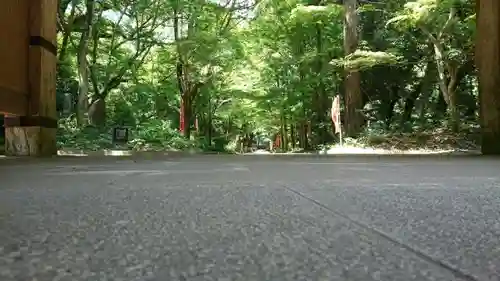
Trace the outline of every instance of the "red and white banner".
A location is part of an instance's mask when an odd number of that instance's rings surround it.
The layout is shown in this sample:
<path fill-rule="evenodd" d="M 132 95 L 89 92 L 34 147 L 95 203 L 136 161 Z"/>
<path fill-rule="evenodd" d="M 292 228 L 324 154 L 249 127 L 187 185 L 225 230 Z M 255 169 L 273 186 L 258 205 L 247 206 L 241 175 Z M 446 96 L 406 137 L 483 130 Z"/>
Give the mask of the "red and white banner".
<path fill-rule="evenodd" d="M 332 103 L 331 114 L 332 121 L 334 124 L 335 133 L 340 133 L 341 131 L 340 109 L 340 98 L 338 94 L 334 99 Z"/>

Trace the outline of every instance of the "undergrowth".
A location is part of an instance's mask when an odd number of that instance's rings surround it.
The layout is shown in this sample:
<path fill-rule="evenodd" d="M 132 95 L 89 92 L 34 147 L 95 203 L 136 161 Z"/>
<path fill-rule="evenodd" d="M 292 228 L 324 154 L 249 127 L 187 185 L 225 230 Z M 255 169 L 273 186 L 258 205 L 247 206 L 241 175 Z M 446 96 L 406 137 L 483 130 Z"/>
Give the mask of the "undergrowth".
<path fill-rule="evenodd" d="M 430 126 L 417 128 L 415 127 L 406 130 L 376 127 L 375 126 L 369 127 L 357 138 L 344 138 L 344 145 L 348 146 L 380 149 L 397 150 L 417 150 L 421 149 L 428 150 L 451 150 L 455 149 L 466 150 L 475 150 L 479 149 L 480 141 L 480 135 L 479 128 L 475 125 L 465 124 L 459 132 L 453 132 L 445 126 L 434 127 Z"/>
<path fill-rule="evenodd" d="M 198 140 L 188 140 L 181 135 L 168 121 L 157 120 L 153 120 L 147 123 L 140 124 L 134 127 L 127 127 L 129 130 L 129 135 L 128 142 L 124 143 L 113 143 L 113 130 L 114 126 L 107 126 L 102 128 L 98 128 L 93 126 L 87 126 L 83 128 L 79 128 L 74 120 L 70 119 L 63 119 L 59 121 L 59 127 L 57 137 L 57 141 L 59 149 L 77 149 L 86 150 L 113 149 L 119 148 L 140 151 L 184 150 L 193 149 L 203 149 L 203 144 Z"/>

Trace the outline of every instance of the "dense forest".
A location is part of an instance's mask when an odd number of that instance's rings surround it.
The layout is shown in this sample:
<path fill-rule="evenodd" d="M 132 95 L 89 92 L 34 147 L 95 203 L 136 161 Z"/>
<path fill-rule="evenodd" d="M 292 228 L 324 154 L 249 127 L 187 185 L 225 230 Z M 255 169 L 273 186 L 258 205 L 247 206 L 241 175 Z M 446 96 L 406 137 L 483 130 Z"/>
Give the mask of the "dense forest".
<path fill-rule="evenodd" d="M 128 146 L 138 149 L 195 148 L 210 150 L 224 150 L 237 140 L 259 134 L 274 141 L 279 138 L 280 150 L 308 150 L 338 142 L 339 136 L 334 133 L 330 112 L 333 98 L 338 94 L 341 98 L 341 116 L 346 143 L 366 142 L 374 145 L 410 143 L 433 146 L 433 142 L 474 146 L 478 129 L 478 84 L 474 60 L 475 1 L 469 0 L 167 0 L 60 0 L 58 19 L 58 46 L 57 107 L 60 115 L 59 144 L 66 147 L 101 148 L 111 146 L 110 128 L 125 125 L 131 132 Z"/>

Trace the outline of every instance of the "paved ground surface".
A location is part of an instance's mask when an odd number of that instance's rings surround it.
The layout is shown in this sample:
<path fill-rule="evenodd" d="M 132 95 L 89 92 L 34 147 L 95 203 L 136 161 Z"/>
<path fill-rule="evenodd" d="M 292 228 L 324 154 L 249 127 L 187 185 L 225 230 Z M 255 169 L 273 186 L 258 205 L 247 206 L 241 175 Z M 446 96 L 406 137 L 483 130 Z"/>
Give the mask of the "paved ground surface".
<path fill-rule="evenodd" d="M 253 280 L 257 281 L 278 280 L 399 280 L 500 280 L 500 160 L 473 157 L 451 158 L 422 157 L 341 157 L 197 156 L 195 157 L 147 160 L 90 159 L 86 158 L 40 161 L 0 161 L 0 280 L 69 280 L 138 280 Z"/>

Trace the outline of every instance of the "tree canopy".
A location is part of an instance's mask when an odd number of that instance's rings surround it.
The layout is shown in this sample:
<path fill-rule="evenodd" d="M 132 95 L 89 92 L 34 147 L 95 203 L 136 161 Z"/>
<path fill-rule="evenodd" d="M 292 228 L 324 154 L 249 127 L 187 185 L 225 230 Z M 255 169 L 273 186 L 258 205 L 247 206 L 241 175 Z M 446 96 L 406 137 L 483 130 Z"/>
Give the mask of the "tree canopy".
<path fill-rule="evenodd" d="M 61 0 L 58 17 L 58 32 L 59 42 L 57 92 L 58 109 L 61 117 L 59 142 L 63 145 L 109 145 L 108 129 L 115 126 L 128 126 L 133 130 L 130 145 L 138 148 L 199 146 L 208 149 L 221 149 L 239 136 L 259 134 L 275 140 L 279 137 L 281 150 L 308 149 L 338 142 L 338 135 L 334 134 L 330 113 L 333 98 L 339 94 L 342 101 L 341 115 L 346 136 L 355 139 L 392 134 L 410 134 L 440 131 L 456 134 L 474 132 L 478 122 L 478 84 L 474 62 L 475 4 L 473 0 L 388 0 L 384 1 L 256 0 Z"/>

